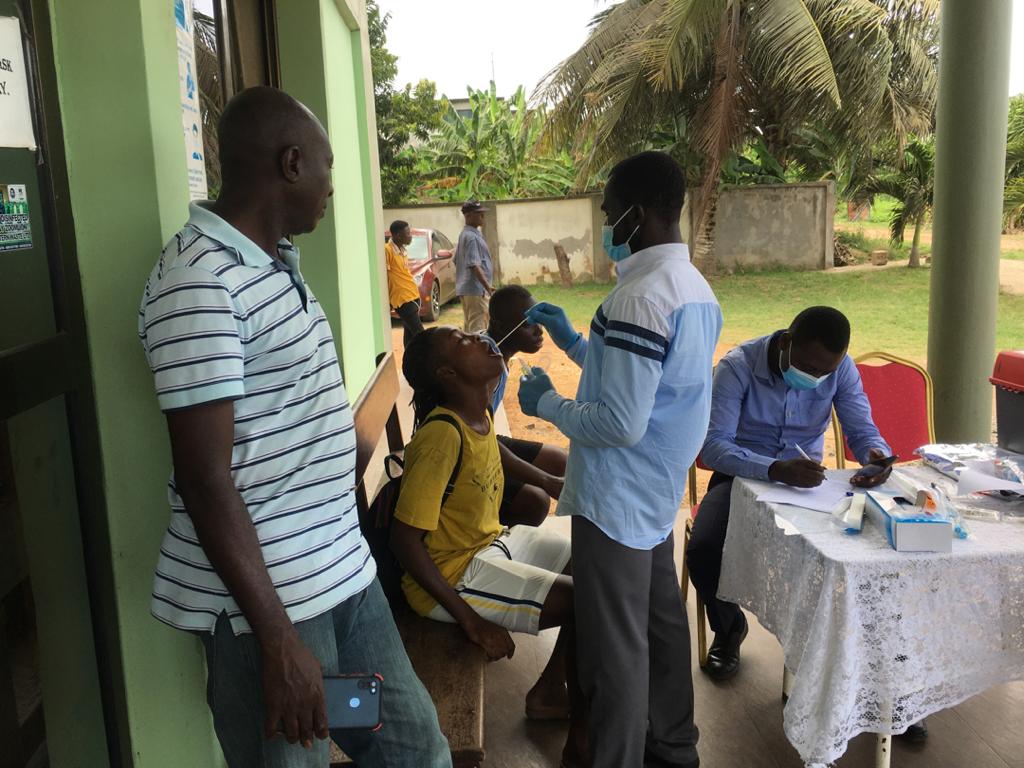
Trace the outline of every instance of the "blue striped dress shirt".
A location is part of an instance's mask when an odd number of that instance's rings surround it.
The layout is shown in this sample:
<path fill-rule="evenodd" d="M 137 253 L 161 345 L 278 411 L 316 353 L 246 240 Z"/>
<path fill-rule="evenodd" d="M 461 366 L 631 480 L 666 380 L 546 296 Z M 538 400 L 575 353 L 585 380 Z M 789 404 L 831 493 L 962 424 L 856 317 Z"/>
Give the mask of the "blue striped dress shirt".
<path fill-rule="evenodd" d="M 558 514 L 583 514 L 613 540 L 631 548 L 650 550 L 665 540 L 671 533 L 685 488 L 687 470 L 702 445 L 709 418 L 713 356 L 722 325 L 721 310 L 708 284 L 690 262 L 686 244 L 664 244 L 640 251 L 617 264 L 618 283 L 593 316 L 589 341 L 581 338 L 567 353 L 583 368 L 576 399 L 567 399 L 550 390 L 539 399 L 538 415 L 554 424 L 571 440 L 565 487 L 558 505 Z"/>

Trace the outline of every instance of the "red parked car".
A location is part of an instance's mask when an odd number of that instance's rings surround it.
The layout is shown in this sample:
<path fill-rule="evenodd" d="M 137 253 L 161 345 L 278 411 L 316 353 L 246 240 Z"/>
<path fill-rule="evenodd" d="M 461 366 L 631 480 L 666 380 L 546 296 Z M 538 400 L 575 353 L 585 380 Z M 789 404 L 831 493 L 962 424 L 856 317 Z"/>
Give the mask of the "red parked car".
<path fill-rule="evenodd" d="M 406 250 L 407 259 L 410 271 L 419 288 L 421 305 L 420 314 L 423 319 L 436 322 L 443 306 L 456 298 L 456 272 L 453 257 L 455 248 L 447 237 L 438 230 L 411 228 L 412 241 Z M 390 230 L 385 237 L 390 240 Z M 392 311 L 393 318 L 398 316 Z"/>

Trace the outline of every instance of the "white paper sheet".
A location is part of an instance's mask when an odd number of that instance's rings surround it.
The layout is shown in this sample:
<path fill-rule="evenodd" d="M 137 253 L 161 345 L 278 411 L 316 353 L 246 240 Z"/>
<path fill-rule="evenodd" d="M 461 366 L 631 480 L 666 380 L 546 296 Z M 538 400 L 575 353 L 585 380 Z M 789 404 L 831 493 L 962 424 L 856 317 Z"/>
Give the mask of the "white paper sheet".
<path fill-rule="evenodd" d="M 776 484 L 758 494 L 757 501 L 770 503 L 787 504 L 826 513 L 831 513 L 837 503 L 853 490 L 847 480 L 829 478 L 817 488 L 804 489 L 792 487 L 780 484 Z"/>
<path fill-rule="evenodd" d="M 968 466 L 962 470 L 960 474 L 957 492 L 959 496 L 966 496 L 976 492 L 1004 490 L 1024 494 L 1024 484 L 1002 479 L 974 467 Z"/>

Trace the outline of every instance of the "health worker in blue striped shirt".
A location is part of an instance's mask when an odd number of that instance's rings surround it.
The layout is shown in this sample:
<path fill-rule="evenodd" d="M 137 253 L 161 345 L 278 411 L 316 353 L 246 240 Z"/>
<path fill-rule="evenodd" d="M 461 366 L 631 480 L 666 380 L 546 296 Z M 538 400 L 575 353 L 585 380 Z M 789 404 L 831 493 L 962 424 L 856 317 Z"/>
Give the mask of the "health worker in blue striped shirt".
<path fill-rule="evenodd" d="M 646 152 L 627 159 L 611 170 L 603 198 L 605 250 L 616 264 L 618 283 L 594 314 L 588 340 L 574 330 L 561 308 L 542 303 L 530 310 L 526 317 L 546 328 L 555 342 L 583 370 L 575 399 L 560 397 L 543 371 L 520 382 L 519 400 L 524 413 L 550 421 L 571 439 L 568 466 L 557 514 L 572 514 L 572 558 L 580 682 L 590 704 L 589 733 L 594 768 L 652 765 L 697 768 L 697 729 L 694 725 L 689 630 L 673 559 L 673 528 L 685 488 L 686 472 L 701 447 L 709 421 L 713 356 L 722 325 L 721 310 L 708 284 L 691 263 L 678 226 L 686 189 L 682 169 L 666 153 Z"/>
<path fill-rule="evenodd" d="M 375 564 L 359 528 L 355 489 L 355 440 L 353 420 L 328 320 L 301 273 L 298 250 L 286 238 L 313 231 L 332 197 L 332 152 L 325 129 L 304 106 L 280 90 L 254 87 L 230 100 L 218 125 L 223 188 L 216 202 L 192 205 L 188 223 L 167 244 L 146 285 L 139 317 L 139 332 L 168 424 L 174 468 L 168 494 L 172 518 L 159 552 L 151 611 L 164 623 L 199 635 L 206 649 L 209 702 L 218 736 L 229 768 L 328 768 L 328 735 L 362 766 L 451 767 L 451 757 L 430 698 L 411 667 L 376 576 Z M 378 731 L 328 730 L 322 675 L 379 673 L 384 679 L 382 726 Z"/>

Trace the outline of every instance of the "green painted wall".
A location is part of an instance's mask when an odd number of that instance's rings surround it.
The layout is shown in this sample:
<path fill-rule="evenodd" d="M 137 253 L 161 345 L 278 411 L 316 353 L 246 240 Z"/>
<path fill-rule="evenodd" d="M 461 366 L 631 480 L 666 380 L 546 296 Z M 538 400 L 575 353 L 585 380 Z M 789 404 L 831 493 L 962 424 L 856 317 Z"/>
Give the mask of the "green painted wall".
<path fill-rule="evenodd" d="M 380 257 L 372 192 L 375 183 L 366 132 L 359 105 L 365 104 L 363 71 L 354 63 L 363 56 L 361 31 L 350 28 L 334 0 L 294 0 L 278 7 L 278 36 L 283 87 L 316 113 L 329 133 L 334 151 L 334 197 L 316 232 L 296 240 L 303 254 L 303 271 L 329 318 L 342 361 L 345 380 L 351 399 L 355 399 L 374 371 L 376 354 L 385 348 L 382 305 L 378 266 Z M 317 37 L 321 44 L 319 48 L 309 42 Z"/>
<path fill-rule="evenodd" d="M 143 284 L 163 245 L 187 216 L 187 182 L 179 103 L 172 0 L 107 0 L 97 3 L 74 0 L 51 0 L 51 14 L 75 228 L 100 436 L 125 687 L 131 757 L 138 768 L 219 765 L 220 761 L 205 700 L 205 673 L 200 644 L 194 638 L 160 624 L 149 615 L 149 597 L 156 554 L 169 516 L 165 490 L 170 464 L 165 425 L 156 405 L 152 380 L 136 335 L 136 317 Z"/>
<path fill-rule="evenodd" d="M 99 4 L 72 0 L 50 0 L 55 53 L 91 364 L 100 429 L 102 476 L 107 502 L 128 724 L 122 758 L 141 768 L 223 765 L 205 701 L 205 669 L 199 642 L 187 635 L 164 626 L 148 615 L 153 565 L 168 517 L 165 488 L 170 462 L 165 425 L 157 408 L 152 380 L 136 335 L 136 315 L 142 288 L 163 244 L 187 218 L 188 189 L 178 97 L 177 66 L 172 0 L 105 0 Z M 382 301 L 380 239 L 376 229 L 376 156 L 366 144 L 374 131 L 362 122 L 366 119 L 365 32 L 357 29 L 364 14 L 361 1 L 335 5 L 332 0 L 290 0 L 278 3 L 280 52 L 284 86 L 323 118 L 336 152 L 335 198 L 317 232 L 300 239 L 304 271 L 332 322 L 352 399 L 363 388 L 387 339 Z"/>

